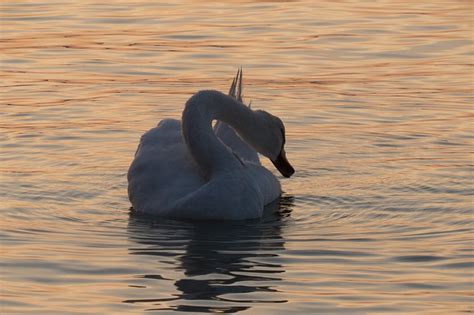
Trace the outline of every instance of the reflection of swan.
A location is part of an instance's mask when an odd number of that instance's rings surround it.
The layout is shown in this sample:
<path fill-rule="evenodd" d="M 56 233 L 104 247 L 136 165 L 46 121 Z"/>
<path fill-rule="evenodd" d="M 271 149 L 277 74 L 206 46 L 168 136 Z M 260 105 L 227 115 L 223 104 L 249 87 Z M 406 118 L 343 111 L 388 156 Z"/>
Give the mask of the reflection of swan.
<path fill-rule="evenodd" d="M 284 126 L 280 119 L 264 111 L 254 111 L 241 103 L 241 70 L 232 84 L 231 91 L 235 98 L 216 91 L 201 91 L 192 96 L 187 102 L 182 116 L 182 122 L 171 119 L 162 120 L 157 126 L 143 135 L 134 160 L 131 165 L 128 174 L 130 200 L 136 211 L 174 218 L 203 219 L 243 219 L 261 217 L 264 206 L 281 195 L 280 184 L 273 174 L 261 165 L 256 154 L 258 152 L 269 158 L 286 178 L 295 172 L 287 160 L 284 152 L 285 136 Z M 219 124 L 215 130 L 212 129 L 212 120 L 218 120 L 227 124 Z M 241 138 L 234 133 L 235 128 Z"/>
<path fill-rule="evenodd" d="M 232 313 L 245 310 L 262 303 L 285 303 L 286 299 L 279 289 L 285 270 L 280 261 L 280 253 L 284 251 L 285 241 L 282 231 L 292 208 L 292 197 L 282 197 L 280 201 L 265 207 L 265 214 L 261 219 L 248 221 L 214 223 L 210 222 L 195 223 L 169 220 L 154 220 L 147 217 L 142 217 L 137 213 L 132 213 L 129 220 L 128 231 L 129 238 L 133 245 L 129 250 L 142 272 L 134 278 L 130 284 L 130 298 L 123 302 L 142 305 L 147 309 L 159 310 L 201 312 Z M 170 287 L 173 283 L 175 290 Z"/>

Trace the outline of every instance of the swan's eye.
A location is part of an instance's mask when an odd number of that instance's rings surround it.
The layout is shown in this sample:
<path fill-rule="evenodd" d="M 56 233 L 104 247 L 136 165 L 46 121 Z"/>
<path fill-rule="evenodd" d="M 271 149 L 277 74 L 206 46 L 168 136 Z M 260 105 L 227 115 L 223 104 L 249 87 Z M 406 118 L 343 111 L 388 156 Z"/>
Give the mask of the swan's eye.
<path fill-rule="evenodd" d="M 286 141 L 285 136 L 285 132 L 283 128 L 280 128 L 280 131 L 282 135 L 282 148 L 283 146 L 284 145 Z"/>

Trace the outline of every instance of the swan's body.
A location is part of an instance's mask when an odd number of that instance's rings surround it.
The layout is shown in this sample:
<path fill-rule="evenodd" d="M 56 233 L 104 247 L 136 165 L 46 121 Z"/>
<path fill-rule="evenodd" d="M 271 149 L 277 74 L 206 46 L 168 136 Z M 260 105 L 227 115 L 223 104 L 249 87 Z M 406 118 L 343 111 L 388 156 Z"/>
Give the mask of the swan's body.
<path fill-rule="evenodd" d="M 167 217 L 205 220 L 210 219 L 225 219 L 232 220 L 261 217 L 265 205 L 280 197 L 281 187 L 276 177 L 260 164 L 256 149 L 275 160 L 281 159 L 282 154 L 285 163 L 283 147 L 284 138 L 279 142 L 271 138 L 275 134 L 260 128 L 266 128 L 265 124 L 274 124 L 268 117 L 279 119 L 261 111 L 253 111 L 236 99 L 216 91 L 201 91 L 192 96 L 187 102 L 182 117 L 182 122 L 171 119 L 162 120 L 157 126 L 144 134 L 128 173 L 129 189 L 129 197 L 136 211 Z M 270 151 L 268 142 L 273 142 L 277 147 L 278 154 Z M 294 172 L 289 164 L 284 166 L 288 177 Z M 215 129 L 211 128 L 213 119 L 220 120 Z M 241 138 L 254 145 L 246 144 Z M 241 136 L 235 133 L 234 128 Z"/>

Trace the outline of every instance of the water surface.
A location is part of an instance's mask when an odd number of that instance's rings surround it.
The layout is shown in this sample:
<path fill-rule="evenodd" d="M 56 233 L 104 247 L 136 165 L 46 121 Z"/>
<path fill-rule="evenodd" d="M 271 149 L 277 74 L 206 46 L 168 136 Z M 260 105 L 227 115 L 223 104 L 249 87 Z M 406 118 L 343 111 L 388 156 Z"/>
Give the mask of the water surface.
<path fill-rule="evenodd" d="M 472 4 L 468 1 L 441 1 L 417 3 L 410 1 L 215 1 L 183 1 L 178 4 L 164 1 L 8 1 L 1 1 L 1 98 L 0 125 L 1 253 L 0 312 L 5 313 L 78 314 L 142 313 L 146 311 L 334 314 L 447 314 L 473 312 L 472 183 L 473 139 Z M 141 134 L 164 118 L 179 117 L 185 101 L 195 92 L 206 87 L 226 91 L 238 66 L 243 66 L 246 100 L 281 117 L 287 126 L 287 154 L 298 172 L 292 178 L 281 180 L 285 193 L 280 203 L 272 205 L 261 220 L 215 224 L 160 220 L 132 215 L 126 193 L 126 173 Z"/>

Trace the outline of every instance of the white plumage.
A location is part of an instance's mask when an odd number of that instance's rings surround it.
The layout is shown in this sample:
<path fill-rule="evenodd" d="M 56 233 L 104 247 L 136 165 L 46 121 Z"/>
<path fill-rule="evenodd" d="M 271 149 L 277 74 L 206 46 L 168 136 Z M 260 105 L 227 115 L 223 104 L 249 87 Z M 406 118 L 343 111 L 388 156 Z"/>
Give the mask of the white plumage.
<path fill-rule="evenodd" d="M 271 159 L 284 176 L 289 177 L 295 172 L 286 159 L 284 149 L 284 126 L 280 119 L 263 111 L 253 111 L 242 103 L 242 74 L 240 70 L 233 82 L 228 96 L 217 91 L 201 91 L 192 96 L 186 103 L 181 121 L 170 119 L 163 120 L 154 128 L 145 133 L 142 137 L 134 159 L 128 172 L 128 187 L 129 197 L 135 211 L 171 218 L 202 220 L 214 219 L 231 220 L 256 218 L 261 216 L 265 205 L 277 199 L 281 193 L 281 187 L 276 177 L 260 164 L 257 151 Z M 214 119 L 219 120 L 213 130 L 212 123 Z"/>

